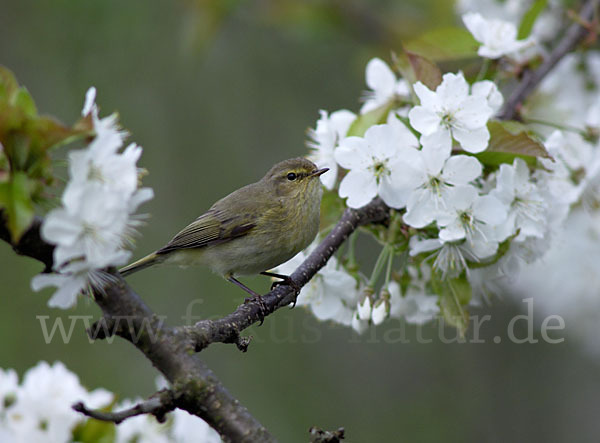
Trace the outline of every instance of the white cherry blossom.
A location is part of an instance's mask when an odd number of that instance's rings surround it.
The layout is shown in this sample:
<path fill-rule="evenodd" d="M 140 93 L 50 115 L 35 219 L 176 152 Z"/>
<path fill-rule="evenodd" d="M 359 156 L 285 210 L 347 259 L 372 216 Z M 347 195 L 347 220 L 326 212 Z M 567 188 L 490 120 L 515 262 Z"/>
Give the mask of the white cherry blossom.
<path fill-rule="evenodd" d="M 142 148 L 132 143 L 120 153 L 126 133 L 118 128 L 116 114 L 100 119 L 95 101 L 95 88 L 90 88 L 86 95 L 86 100 L 82 114 L 86 116 L 91 114 L 95 137 L 85 149 L 69 153 L 69 180 L 62 197 L 62 206 L 50 211 L 42 224 L 41 235 L 49 243 L 55 245 L 53 258 L 55 274 L 41 274 L 32 279 L 32 288 L 37 291 L 50 285 L 59 288 L 49 302 L 50 306 L 66 308 L 75 304 L 78 294 L 90 285 L 99 287 L 109 277 L 100 270 L 109 266 L 119 266 L 125 264 L 131 254 L 124 249 L 135 232 L 134 228 L 141 223 L 140 217 L 133 214 L 140 204 L 152 198 L 153 192 L 148 188 L 138 189 L 138 170 L 136 164 L 141 154 Z"/>
<path fill-rule="evenodd" d="M 179 443 L 195 443 L 199 442 L 206 443 L 220 443 L 222 441 L 218 433 L 199 417 L 193 415 L 182 409 L 177 409 L 172 412 L 173 422 L 171 431 L 173 439 L 172 441 Z"/>
<path fill-rule="evenodd" d="M 470 94 L 469 86 L 461 71 L 457 74 L 450 73 L 444 74 L 442 83 L 433 91 L 419 81 L 413 87 L 420 100 L 421 104 L 412 108 L 408 114 L 411 126 L 421 133 L 421 143 L 425 145 L 431 137 L 444 145 L 451 146 L 452 138 L 456 139 L 464 150 L 473 153 L 483 152 L 487 147 L 490 135 L 486 125 L 494 110 L 490 105 L 488 94 L 482 94 L 483 86 L 478 87 L 475 94 Z M 498 101 L 497 96 L 493 96 L 492 104 Z"/>
<path fill-rule="evenodd" d="M 502 164 L 497 175 L 497 187 L 490 193 L 503 203 L 508 209 L 508 216 L 504 236 L 508 237 L 519 231 L 515 240 L 521 241 L 528 237 L 535 237 L 542 238 L 546 232 L 547 222 L 546 213 L 547 205 L 537 187 L 531 180 L 527 165 L 522 159 L 516 158 L 512 165 Z"/>
<path fill-rule="evenodd" d="M 378 58 L 373 58 L 368 63 L 366 69 L 366 80 L 367 86 L 371 89 L 365 95 L 366 100 L 360 111 L 363 114 L 387 103 L 399 97 L 408 97 L 410 94 L 410 89 L 408 83 L 403 79 L 397 79 L 394 73 L 384 61 Z"/>
<path fill-rule="evenodd" d="M 25 374 L 15 402 L 7 412 L 7 425 L 17 441 L 45 441 L 60 442 L 72 440 L 72 429 L 85 418 L 72 409 L 71 405 L 78 401 L 87 402 L 90 398 L 94 401 L 92 407 L 105 407 L 112 401 L 112 395 L 106 391 L 100 390 L 89 394 L 81 385 L 77 376 L 66 368 L 63 363 L 57 362 L 52 365 L 42 361 L 38 365 L 28 370 Z"/>
<path fill-rule="evenodd" d="M 507 209 L 501 201 L 492 195 L 480 196 L 475 188 L 470 186 L 457 186 L 448 191 L 450 208 L 438 216 L 437 222 L 440 227 L 439 238 L 445 242 L 450 242 L 465 239 L 470 243 L 474 250 L 480 250 L 481 246 L 486 247 L 495 243 L 494 251 L 497 246 L 497 241 L 490 228 L 501 224 L 507 219 Z M 480 241 L 483 245 L 479 246 Z"/>
<path fill-rule="evenodd" d="M 120 249 L 124 242 L 123 237 L 127 228 L 129 210 L 120 193 L 110 192 L 94 184 L 84 184 L 82 188 L 81 196 L 73 207 L 59 208 L 51 211 L 47 216 L 41 230 L 42 237 L 47 241 L 58 246 L 54 251 L 54 261 L 57 269 L 72 259 L 85 259 L 91 268 L 103 268 L 110 264 L 121 265 L 125 263 L 129 257 L 127 253 L 121 254 L 119 263 L 113 263 L 114 258 L 113 252 Z"/>
<path fill-rule="evenodd" d="M 16 399 L 17 392 L 19 388 L 18 383 L 18 377 L 14 369 L 10 369 L 4 370 L 0 367 L 0 422 L 2 421 L 2 417 L 6 406 Z"/>
<path fill-rule="evenodd" d="M 585 120 L 586 126 L 598 129 L 600 129 L 600 93 L 598 93 L 594 103 L 589 107 Z"/>
<path fill-rule="evenodd" d="M 476 96 L 485 97 L 487 101 L 488 106 L 492 109 L 493 114 L 497 113 L 500 109 L 504 102 L 504 99 L 496 84 L 493 82 L 488 80 L 485 80 L 474 83 L 471 87 L 471 95 Z"/>
<path fill-rule="evenodd" d="M 415 156 L 418 140 L 406 126 L 394 116 L 391 116 L 387 124 L 373 126 L 368 129 L 363 137 L 348 137 L 341 141 L 334 154 L 337 163 L 349 171 L 340 183 L 339 194 L 341 198 L 347 198 L 347 206 L 354 208 L 358 208 L 367 204 L 378 194 L 389 207 L 400 208 L 405 205 L 411 190 L 405 187 L 405 179 L 397 171 L 405 168 L 401 166 Z"/>
<path fill-rule="evenodd" d="M 478 160 L 472 156 L 460 155 L 451 156 L 451 149 L 449 145 L 444 143 L 438 143 L 430 137 L 421 150 L 413 152 L 411 156 L 405 156 L 411 160 L 399 165 L 397 172 L 403 179 L 401 186 L 412 190 L 406 206 L 407 211 L 404 217 L 405 223 L 417 228 L 422 228 L 434 221 L 440 214 L 446 211 L 449 206 L 447 202 L 448 192 L 453 186 L 465 186 L 480 176 L 482 172 L 482 167 Z"/>
<path fill-rule="evenodd" d="M 353 330 L 359 334 L 363 333 L 368 329 L 369 325 L 369 321 L 367 320 L 363 320 L 359 318 L 358 312 L 354 312 L 351 321 L 351 326 Z"/>
<path fill-rule="evenodd" d="M 388 288 L 390 295 L 390 316 L 394 318 L 404 319 L 407 323 L 416 324 L 423 324 L 436 318 L 439 312 L 438 299 L 436 295 L 426 293 L 424 285 L 422 280 L 419 280 L 414 274 L 412 283 L 406 294 L 402 295 L 399 284 L 393 280 L 388 284 Z"/>
<path fill-rule="evenodd" d="M 95 183 L 110 192 L 114 191 L 121 194 L 121 200 L 129 199 L 137 189 L 138 181 L 138 170 L 136 164 L 142 152 L 142 148 L 132 143 L 120 154 L 106 150 L 99 150 L 85 149 L 69 152 L 69 160 L 70 180 L 63 195 L 64 206 L 76 205 L 81 198 L 81 194 L 86 187 L 86 183 Z"/>
<path fill-rule="evenodd" d="M 517 27 L 512 23 L 497 19 L 487 19 L 478 13 L 467 13 L 462 16 L 464 24 L 478 42 L 482 44 L 477 51 L 480 56 L 492 59 L 496 59 L 506 55 L 511 55 L 523 50 L 534 45 L 535 41 L 530 37 L 524 40 L 517 40 Z"/>
<path fill-rule="evenodd" d="M 578 206 L 570 214 L 563 228 L 554 237 L 550 248 L 542 259 L 524 266 L 518 277 L 505 285 L 505 293 L 514 297 L 524 307 L 523 299 L 533 297 L 534 309 L 534 321 L 540 323 L 549 315 L 560 315 L 568 327 L 564 331 L 567 335 L 566 340 L 581 344 L 584 349 L 596 358 L 600 356 L 600 348 L 597 338 L 600 333 L 600 301 L 598 297 L 598 289 L 600 285 L 600 274 L 597 269 L 600 258 L 600 213 L 587 211 Z"/>
<path fill-rule="evenodd" d="M 84 117 L 91 113 L 97 115 L 97 106 L 95 102 L 96 98 L 96 94 L 97 92 L 96 88 L 92 86 L 87 91 L 85 97 L 84 105 L 80 114 Z"/>
<path fill-rule="evenodd" d="M 320 110 L 321 118 L 317 121 L 316 128 L 309 133 L 311 140 L 307 145 L 312 149 L 309 158 L 320 168 L 329 168 L 329 173 L 320 175 L 320 180 L 327 189 L 331 190 L 335 185 L 338 173 L 338 166 L 334 157 L 334 150 L 338 145 L 339 141 L 345 137 L 351 124 L 356 118 L 355 114 L 346 110 L 340 110 L 328 115 L 326 111 Z"/>

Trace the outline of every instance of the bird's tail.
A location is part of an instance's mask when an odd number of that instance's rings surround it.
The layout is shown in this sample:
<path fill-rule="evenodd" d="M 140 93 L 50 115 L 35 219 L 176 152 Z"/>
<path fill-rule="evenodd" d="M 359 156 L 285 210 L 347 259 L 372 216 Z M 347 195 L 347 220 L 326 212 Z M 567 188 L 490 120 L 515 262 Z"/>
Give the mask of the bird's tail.
<path fill-rule="evenodd" d="M 119 272 L 122 276 L 126 276 L 151 266 L 160 262 L 161 260 L 158 259 L 158 254 L 152 253 L 120 269 Z"/>

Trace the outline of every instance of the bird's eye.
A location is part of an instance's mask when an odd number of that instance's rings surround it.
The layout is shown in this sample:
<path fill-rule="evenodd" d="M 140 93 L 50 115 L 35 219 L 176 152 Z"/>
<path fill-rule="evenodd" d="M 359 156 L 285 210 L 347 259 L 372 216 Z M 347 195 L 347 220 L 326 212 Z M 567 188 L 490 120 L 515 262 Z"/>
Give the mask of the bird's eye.
<path fill-rule="evenodd" d="M 289 181 L 293 181 L 296 180 L 297 176 L 295 173 L 291 172 L 287 174 L 287 178 Z"/>

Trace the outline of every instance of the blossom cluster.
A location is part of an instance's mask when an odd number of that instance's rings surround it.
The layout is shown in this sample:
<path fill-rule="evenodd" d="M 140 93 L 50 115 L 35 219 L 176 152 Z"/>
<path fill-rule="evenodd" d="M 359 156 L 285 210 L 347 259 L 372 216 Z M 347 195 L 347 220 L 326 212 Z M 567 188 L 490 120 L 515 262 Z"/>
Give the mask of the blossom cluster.
<path fill-rule="evenodd" d="M 297 304 L 308 306 L 317 318 L 351 326 L 360 333 L 370 324 L 380 324 L 387 318 L 400 318 L 413 323 L 422 323 L 438 317 L 462 316 L 462 308 L 496 291 L 504 283 L 517 277 L 520 269 L 542 257 L 574 207 L 597 208 L 600 201 L 600 147 L 598 141 L 600 113 L 600 53 L 591 51 L 583 56 L 567 55 L 555 73 L 549 76 L 522 109 L 525 124 L 506 125 L 493 119 L 503 105 L 502 76 L 496 75 L 488 79 L 468 80 L 462 72 L 445 73 L 436 87 L 400 78 L 381 59 L 373 59 L 366 66 L 366 82 L 370 90 L 358 115 L 346 110 L 322 112 L 309 141 L 310 157 L 319 167 L 329 167 L 333 173 L 322 176 L 323 185 L 351 208 L 360 208 L 378 196 L 401 219 L 404 229 L 390 228 L 377 239 L 384 246 L 369 279 L 356 263 L 354 255 L 333 259 L 302 291 Z M 484 18 L 480 13 L 468 12 L 461 18 L 480 45 L 479 55 L 485 58 L 516 57 L 546 38 L 534 31 L 527 39 L 518 40 L 514 21 Z M 460 286 L 465 294 L 458 312 L 445 312 L 443 297 Z M 279 268 L 280 272 L 290 271 L 306 257 L 307 250 Z M 564 86 L 564 71 L 569 69 L 569 87 Z M 536 151 L 518 150 L 523 142 Z M 560 125 L 561 111 L 570 116 Z M 499 127 L 509 138 L 499 135 Z M 586 69 L 580 69 L 582 56 Z M 402 265 L 393 267 L 394 260 Z"/>
<path fill-rule="evenodd" d="M 75 304 L 77 295 L 89 285 L 101 286 L 102 280 L 108 278 L 101 270 L 109 266 L 125 265 L 131 254 L 125 249 L 141 219 L 135 215 L 138 206 L 154 196 L 150 188 L 138 188 L 139 171 L 136 165 L 143 149 L 133 142 L 120 152 L 127 134 L 119 129 L 116 114 L 101 119 L 95 101 L 96 89 L 91 87 L 87 92 L 82 117 L 91 119 L 95 136 L 85 149 L 69 152 L 69 180 L 62 196 L 61 206 L 48 213 L 41 229 L 42 236 L 47 242 L 56 245 L 53 256 L 55 273 L 37 275 L 32 281 L 33 290 L 38 290 L 49 285 L 59 288 L 49 302 L 49 306 L 67 308 Z"/>
<path fill-rule="evenodd" d="M 80 384 L 78 377 L 59 362 L 50 365 L 42 361 L 25 373 L 20 385 L 16 371 L 10 369 L 6 370 L 0 369 L 0 442 L 71 442 L 73 430 L 84 421 L 84 417 L 70 408 L 75 402 L 82 401 L 93 408 L 105 407 L 113 401 L 113 394 L 100 388 L 89 392 Z"/>
<path fill-rule="evenodd" d="M 26 371 L 20 384 L 16 371 L 10 369 L 4 370 L 0 367 L 0 441 L 8 443 L 33 442 L 65 443 L 75 441 L 91 441 L 85 437 L 85 428 L 92 420 L 73 410 L 71 406 L 78 402 L 82 402 L 88 407 L 94 409 L 103 409 L 122 410 L 135 405 L 139 401 L 124 400 L 115 405 L 115 395 L 106 390 L 98 389 L 91 391 L 82 386 L 76 374 L 70 371 L 60 361 L 50 365 L 42 360 L 34 367 Z M 129 443 L 134 441 L 164 443 L 198 442 L 217 443 L 221 441 L 219 436 L 204 420 L 178 409 L 169 415 L 167 423 L 159 424 L 153 416 L 145 415 L 129 418 L 114 429 L 106 428 L 102 441 L 110 441 L 114 431 L 114 440 L 119 443 Z M 92 440 L 97 441 L 101 438 L 96 431 Z"/>

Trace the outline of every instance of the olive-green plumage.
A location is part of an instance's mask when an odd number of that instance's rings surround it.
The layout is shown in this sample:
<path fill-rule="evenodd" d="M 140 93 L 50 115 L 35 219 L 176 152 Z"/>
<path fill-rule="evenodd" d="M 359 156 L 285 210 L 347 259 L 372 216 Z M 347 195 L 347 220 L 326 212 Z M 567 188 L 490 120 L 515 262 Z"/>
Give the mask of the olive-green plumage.
<path fill-rule="evenodd" d="M 311 243 L 318 231 L 322 188 L 318 177 L 328 169 L 318 170 L 315 164 L 304 158 L 295 158 L 283 161 L 273 166 L 261 180 L 237 190 L 215 203 L 210 209 L 181 231 L 162 248 L 120 270 L 123 276 L 156 264 L 193 265 L 205 265 L 217 273 L 231 279 L 235 275 L 249 275 L 266 271 L 288 260 Z"/>

